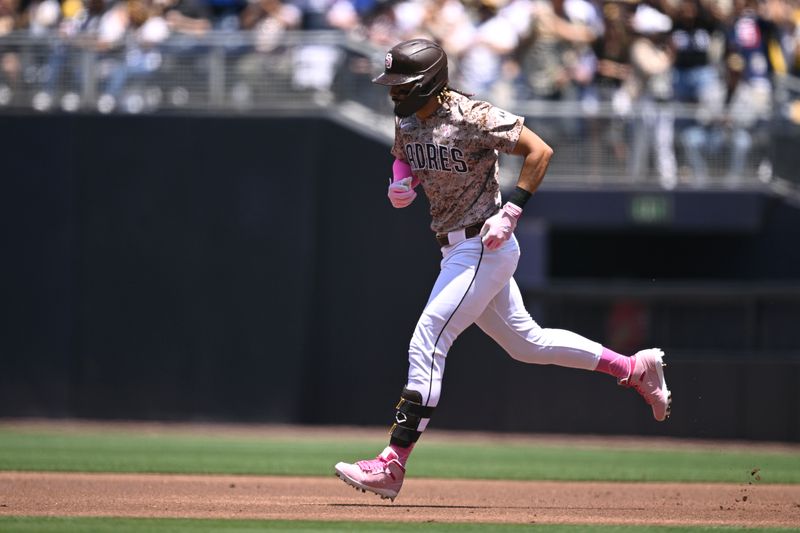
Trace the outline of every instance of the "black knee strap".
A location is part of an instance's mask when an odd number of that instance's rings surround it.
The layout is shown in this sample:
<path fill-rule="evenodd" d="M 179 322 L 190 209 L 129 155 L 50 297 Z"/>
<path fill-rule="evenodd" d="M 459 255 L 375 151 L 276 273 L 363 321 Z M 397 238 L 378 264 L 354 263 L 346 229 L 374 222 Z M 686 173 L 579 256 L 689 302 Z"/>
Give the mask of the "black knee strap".
<path fill-rule="evenodd" d="M 431 418 L 435 408 L 422 405 L 422 398 L 419 392 L 404 388 L 400 400 L 396 406 L 395 421 L 390 430 L 391 438 L 390 442 L 404 447 L 408 447 L 419 439 L 421 433 L 418 429 L 420 421 L 424 418 Z"/>

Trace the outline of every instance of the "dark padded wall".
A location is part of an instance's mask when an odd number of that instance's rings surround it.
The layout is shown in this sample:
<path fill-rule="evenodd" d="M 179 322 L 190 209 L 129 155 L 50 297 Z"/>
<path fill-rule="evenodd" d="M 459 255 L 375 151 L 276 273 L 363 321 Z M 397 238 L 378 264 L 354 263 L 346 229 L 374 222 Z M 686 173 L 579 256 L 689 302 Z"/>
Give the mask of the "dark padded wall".
<path fill-rule="evenodd" d="M 441 256 L 428 228 L 427 204 L 423 197 L 406 210 L 393 210 L 384 196 L 392 162 L 387 147 L 322 119 L 237 117 L 23 116 L 0 115 L 0 142 L 4 150 L 0 203 L 1 245 L 0 416 L 70 416 L 100 418 L 205 419 L 334 424 L 388 424 L 405 379 L 407 342 L 437 273 Z M 474 327 L 457 340 L 448 363 L 443 396 L 434 425 L 438 427 L 498 430 L 657 434 L 797 440 L 800 426 L 797 358 L 766 362 L 756 359 L 709 360 L 687 348 L 671 363 L 670 382 L 676 396 L 676 412 L 669 425 L 653 424 L 645 405 L 606 376 L 560 368 L 527 366 L 513 361 Z M 710 242 L 721 242 L 732 250 L 709 255 L 673 254 L 679 272 L 700 265 L 705 273 L 729 254 L 759 253 L 764 275 L 797 280 L 796 211 L 780 206 L 769 210 L 759 234 L 713 241 L 715 232 L 689 244 L 661 228 L 654 233 L 661 245 L 700 251 Z M 620 263 L 640 253 L 648 238 L 619 228 L 607 234 L 555 229 L 550 240 L 549 274 L 555 279 L 604 273 L 586 261 L 586 252 L 613 253 Z M 569 209 L 570 196 L 542 191 L 535 200 L 562 212 Z M 605 343 L 599 324 L 579 331 Z M 731 277 L 755 271 L 746 261 L 732 269 Z M 781 348 L 796 356 L 798 343 L 790 339 Z"/>

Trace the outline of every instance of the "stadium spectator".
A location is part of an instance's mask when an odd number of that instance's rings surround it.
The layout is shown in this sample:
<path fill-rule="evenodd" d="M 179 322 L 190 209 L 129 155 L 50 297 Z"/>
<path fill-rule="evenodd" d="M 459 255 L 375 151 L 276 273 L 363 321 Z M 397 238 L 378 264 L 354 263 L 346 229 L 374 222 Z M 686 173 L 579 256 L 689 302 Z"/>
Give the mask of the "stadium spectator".
<path fill-rule="evenodd" d="M 772 23 L 774 32 L 769 39 L 768 48 L 770 63 L 774 71 L 779 75 L 793 74 L 800 75 L 800 0 L 764 0 L 762 17 Z"/>
<path fill-rule="evenodd" d="M 214 30 L 226 32 L 236 31 L 240 29 L 240 20 L 241 14 L 247 5 L 247 0 L 207 0 L 211 11 L 211 23 Z"/>
<path fill-rule="evenodd" d="M 240 107 L 250 107 L 255 94 L 261 91 L 269 91 L 271 87 L 281 84 L 287 87 L 292 76 L 291 61 L 292 48 L 285 44 L 285 32 L 300 28 L 302 15 L 298 6 L 277 0 L 255 0 L 243 11 L 241 24 L 244 31 L 253 32 L 254 47 L 237 58 L 235 70 L 237 77 L 231 95 L 235 104 Z"/>
<path fill-rule="evenodd" d="M 600 100 L 604 102 L 611 102 L 615 114 L 607 129 L 607 142 L 611 148 L 611 152 L 616 162 L 623 163 L 628 160 L 628 148 L 625 136 L 626 117 L 630 111 L 630 100 L 622 86 L 631 74 L 630 53 L 635 38 L 632 23 L 637 1 L 613 0 L 604 2 L 602 10 L 604 33 L 595 43 L 595 51 L 598 60 L 595 81 Z"/>
<path fill-rule="evenodd" d="M 210 4 L 205 0 L 166 0 L 164 3 L 164 16 L 169 28 L 171 34 L 181 34 L 196 37 L 200 37 L 206 35 L 212 28 L 212 12 Z"/>
<path fill-rule="evenodd" d="M 720 74 L 713 55 L 715 37 L 722 34 L 724 29 L 719 19 L 715 17 L 711 9 L 699 0 L 680 0 L 674 4 L 666 1 L 661 4 L 673 20 L 673 29 L 671 35 L 671 44 L 674 50 L 673 85 L 674 101 L 696 107 L 697 111 L 692 117 L 681 116 L 676 121 L 676 128 L 682 146 L 688 155 L 698 143 L 697 135 L 707 127 L 711 121 L 720 115 L 724 96 Z M 695 168 L 693 172 L 693 185 L 702 187 L 707 183 L 708 175 Z"/>
<path fill-rule="evenodd" d="M 305 30 L 323 30 L 332 28 L 328 16 L 329 13 L 338 0 L 293 0 L 292 3 L 301 13 L 301 22 L 300 27 Z"/>
<path fill-rule="evenodd" d="M 22 64 L 17 50 L 13 47 L 0 42 L 0 104 L 4 104 L 10 101 L 17 86 L 21 81 Z M 18 29 L 22 28 L 22 18 L 20 13 L 18 0 L 0 0 L 0 39 Z"/>
<path fill-rule="evenodd" d="M 597 68 L 597 57 L 594 50 L 594 45 L 602 36 L 605 30 L 601 14 L 596 4 L 586 0 L 564 0 L 564 11 L 569 21 L 573 24 L 583 26 L 592 36 L 591 40 L 577 39 L 569 39 L 568 59 L 570 79 L 573 88 L 577 90 L 577 97 L 582 102 L 582 107 L 588 111 L 593 111 L 599 98 L 597 92 L 594 88 L 594 80 Z"/>
<path fill-rule="evenodd" d="M 715 113 L 706 121 L 691 125 L 682 133 L 682 143 L 696 182 L 703 185 L 712 173 L 708 161 L 715 158 L 723 169 L 726 182 L 732 185 L 738 184 L 743 176 L 747 159 L 755 143 L 759 149 L 762 169 L 769 169 L 769 163 L 765 156 L 766 148 L 764 139 L 773 104 L 773 72 L 782 70 L 781 65 L 775 66 L 775 62 L 781 63 L 785 57 L 781 49 L 778 25 L 764 16 L 771 16 L 766 2 L 761 4 L 756 0 L 737 0 L 733 5 L 732 22 L 727 30 L 724 63 L 724 94 L 715 100 Z"/>
<path fill-rule="evenodd" d="M 357 35 L 362 37 L 378 49 L 389 47 L 402 40 L 400 24 L 397 14 L 395 10 L 396 0 L 388 0 L 384 2 L 378 2 L 373 9 L 368 11 L 361 17 L 361 21 L 355 32 Z"/>
<path fill-rule="evenodd" d="M 677 165 L 674 147 L 674 113 L 669 103 L 672 95 L 671 84 L 671 75 L 674 56 L 668 42 L 669 33 L 672 28 L 672 21 L 667 15 L 650 5 L 642 3 L 638 5 L 633 17 L 632 26 L 636 34 L 630 50 L 631 66 L 630 74 L 624 81 L 618 97 L 627 97 L 631 102 L 625 105 L 632 109 L 632 128 L 628 172 L 632 180 L 639 181 L 649 175 L 649 155 L 653 154 L 660 185 L 666 189 L 673 189 L 677 183 Z"/>
<path fill-rule="evenodd" d="M 425 3 L 425 10 L 420 29 L 429 38 L 434 40 L 440 44 L 449 57 L 456 58 L 461 56 L 467 48 L 471 45 L 475 29 L 471 17 L 471 13 L 460 0 L 430 0 Z"/>
<path fill-rule="evenodd" d="M 359 7 L 351 0 L 336 0 L 330 7 L 327 14 L 327 22 L 331 28 L 337 29 L 347 33 L 353 34 L 357 32 L 361 24 L 362 16 L 369 11 L 359 12 Z M 375 4 L 370 1 L 368 5 L 361 5 L 361 8 L 367 10 Z"/>
<path fill-rule="evenodd" d="M 325 103 L 332 98 L 331 89 L 336 74 L 336 70 L 343 57 L 341 50 L 337 47 L 332 45 L 311 43 L 295 47 L 292 52 L 292 83 L 295 88 L 301 90 L 313 90 L 322 98 L 321 103 Z M 306 30 L 333 30 L 329 13 L 338 0 L 296 0 L 295 5 L 301 13 L 299 28 Z"/>
<path fill-rule="evenodd" d="M 114 63 L 103 85 L 103 93 L 98 102 L 98 110 L 106 113 L 115 109 L 127 85 L 132 81 L 145 81 L 154 75 L 162 65 L 163 59 L 159 46 L 169 35 L 169 26 L 163 15 L 163 10 L 148 0 L 128 0 L 127 5 L 128 23 L 124 39 L 123 57 Z M 157 104 L 157 102 L 147 102 L 140 92 L 129 94 L 124 104 L 125 111 L 134 113 L 141 112 L 147 104 Z"/>
<path fill-rule="evenodd" d="M 495 98 L 490 95 L 493 86 L 502 79 L 502 68 L 504 63 L 511 55 L 519 43 L 519 38 L 512 23 L 499 13 L 504 4 L 504 0 L 478 0 L 475 28 L 471 39 L 458 59 L 459 71 L 456 83 L 462 89 L 481 98 Z"/>
<path fill-rule="evenodd" d="M 0 0 L 0 36 L 4 36 L 21 27 L 21 18 L 19 10 L 19 0 Z"/>
<path fill-rule="evenodd" d="M 552 134 L 583 140 L 587 165 L 642 178 L 654 172 L 664 188 L 674 188 L 678 176 L 676 156 L 680 156 L 682 174 L 700 187 L 719 172 L 735 183 L 758 160 L 768 167 L 766 138 L 772 117 L 777 80 L 800 75 L 800 0 L 5 0 L 0 0 L 0 35 L 25 28 L 31 36 L 57 36 L 45 62 L 23 67 L 21 56 L 12 45 L 0 47 L 0 106 L 5 104 L 18 85 L 30 83 L 35 88 L 34 107 L 45 111 L 60 97 L 63 109 L 76 109 L 99 92 L 99 108 L 115 109 L 123 98 L 162 70 L 158 90 L 187 93 L 172 103 L 189 101 L 187 79 L 212 76 L 208 50 L 224 46 L 224 66 L 234 74 L 217 88 L 237 102 L 253 102 L 254 90 L 267 95 L 273 88 L 305 90 L 328 103 L 340 82 L 351 96 L 374 70 L 373 58 L 364 57 L 363 52 L 319 42 L 310 34 L 299 46 L 286 37 L 289 30 L 337 30 L 382 50 L 414 36 L 437 40 L 448 53 L 453 82 L 466 91 L 513 106 L 512 99 L 558 100 L 577 104 L 575 116 L 542 121 Z M 248 30 L 253 36 L 226 36 L 222 45 L 213 31 Z M 779 107 L 787 116 L 800 117 L 800 100 Z M 601 111 L 608 103 L 613 112 L 610 123 Z M 198 84 L 200 98 L 211 84 Z M 20 1 L 28 8 L 20 17 Z"/>
<path fill-rule="evenodd" d="M 62 16 L 57 26 L 57 34 L 46 63 L 41 72 L 42 90 L 35 94 L 32 102 L 35 109 L 45 111 L 53 105 L 56 97 L 61 96 L 61 108 L 73 112 L 86 103 L 81 101 L 82 97 L 92 92 L 91 81 L 107 71 L 122 40 L 128 24 L 127 11 L 123 3 L 107 4 L 105 0 L 84 0 L 73 2 L 65 2 L 61 7 Z"/>
<path fill-rule="evenodd" d="M 248 4 L 241 16 L 241 29 L 255 32 L 255 49 L 260 52 L 269 52 L 281 44 L 283 33 L 287 30 L 297 29 L 301 26 L 302 13 L 296 5 L 284 3 L 280 0 L 254 0 Z"/>
<path fill-rule="evenodd" d="M 724 30 L 720 20 L 715 18 L 707 4 L 697 0 L 679 0 L 674 4 L 666 0 L 660 4 L 673 20 L 673 29 L 671 35 L 671 40 L 675 53 L 674 75 L 673 73 L 675 97 L 678 101 L 699 103 L 710 94 L 719 95 L 719 77 L 712 56 L 713 37 Z"/>
<path fill-rule="evenodd" d="M 534 0 L 533 6 L 531 30 L 522 43 L 518 52 L 526 90 L 523 96 L 553 100 L 560 100 L 577 93 L 576 89 L 587 86 L 594 78 L 596 66 L 596 57 L 591 47 L 603 33 L 603 23 L 594 5 L 585 0 Z"/>
<path fill-rule="evenodd" d="M 61 6 L 57 0 L 42 0 L 31 2 L 28 6 L 26 12 L 28 28 L 28 32 L 35 37 L 45 36 L 54 33 L 60 23 L 62 16 L 62 10 Z M 66 4 L 68 8 L 72 4 Z"/>

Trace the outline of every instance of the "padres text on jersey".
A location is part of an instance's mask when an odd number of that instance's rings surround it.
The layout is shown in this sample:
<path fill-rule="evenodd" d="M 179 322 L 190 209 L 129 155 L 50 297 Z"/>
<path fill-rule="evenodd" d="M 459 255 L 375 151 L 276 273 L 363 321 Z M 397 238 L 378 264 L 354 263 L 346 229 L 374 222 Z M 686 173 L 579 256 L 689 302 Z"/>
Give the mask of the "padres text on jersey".
<path fill-rule="evenodd" d="M 392 155 L 407 162 L 423 187 L 430 204 L 431 229 L 436 232 L 446 232 L 466 227 L 482 221 L 496 213 L 501 203 L 498 179 L 499 171 L 499 152 L 511 153 L 516 145 L 523 127 L 523 118 L 512 114 L 483 101 L 471 99 L 452 91 L 445 103 L 432 115 L 423 120 L 413 115 L 397 120 Z"/>

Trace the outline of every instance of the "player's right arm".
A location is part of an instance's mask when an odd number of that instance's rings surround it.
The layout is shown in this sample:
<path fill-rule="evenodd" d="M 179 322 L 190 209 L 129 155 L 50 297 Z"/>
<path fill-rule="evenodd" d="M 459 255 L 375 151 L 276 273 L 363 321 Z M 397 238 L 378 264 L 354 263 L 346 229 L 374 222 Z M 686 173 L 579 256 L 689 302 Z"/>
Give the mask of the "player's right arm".
<path fill-rule="evenodd" d="M 523 164 L 518 179 L 517 186 L 531 195 L 537 190 L 543 179 L 553 153 L 553 149 L 531 130 L 523 126 L 519 139 L 511 154 L 524 157 Z"/>
<path fill-rule="evenodd" d="M 498 213 L 487 219 L 481 232 L 483 242 L 489 251 L 498 249 L 512 235 L 525 204 L 532 194 L 537 190 L 543 179 L 553 153 L 552 148 L 543 141 L 539 136 L 523 125 L 518 140 L 511 153 L 524 158 L 515 190 L 510 195 L 507 202 Z"/>

